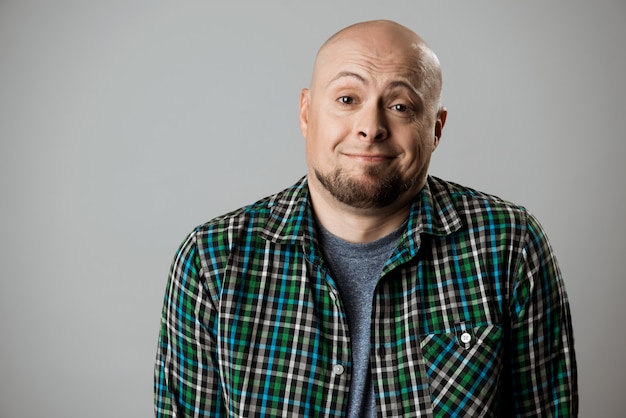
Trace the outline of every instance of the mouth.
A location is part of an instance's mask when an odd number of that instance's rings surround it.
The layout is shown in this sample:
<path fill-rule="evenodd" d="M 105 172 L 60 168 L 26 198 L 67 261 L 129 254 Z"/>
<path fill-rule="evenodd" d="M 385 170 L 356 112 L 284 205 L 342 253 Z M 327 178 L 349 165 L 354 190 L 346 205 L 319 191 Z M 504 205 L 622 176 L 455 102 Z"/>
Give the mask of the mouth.
<path fill-rule="evenodd" d="M 377 163 L 388 162 L 396 158 L 393 156 L 381 154 L 356 153 L 344 153 L 343 155 L 347 157 L 352 160 L 368 163 Z"/>

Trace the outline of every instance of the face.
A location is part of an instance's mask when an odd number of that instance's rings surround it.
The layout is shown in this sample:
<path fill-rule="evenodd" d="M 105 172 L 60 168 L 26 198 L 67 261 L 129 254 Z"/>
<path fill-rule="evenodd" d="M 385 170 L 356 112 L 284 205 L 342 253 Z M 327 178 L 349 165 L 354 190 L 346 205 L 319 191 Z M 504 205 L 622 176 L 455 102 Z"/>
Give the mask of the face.
<path fill-rule="evenodd" d="M 306 141 L 306 152 L 309 171 L 309 188 L 327 193 L 340 202 L 355 208 L 379 208 L 389 206 L 402 199 L 410 200 L 424 185 L 431 154 L 437 146 L 445 120 L 445 111 L 439 108 L 439 83 L 432 79 L 439 75 L 435 59 L 433 72 L 429 70 L 432 56 L 411 38 L 405 39 L 392 32 L 370 29 L 339 40 L 323 48 L 318 56 L 310 89 L 303 90 L 300 101 L 300 126 Z"/>

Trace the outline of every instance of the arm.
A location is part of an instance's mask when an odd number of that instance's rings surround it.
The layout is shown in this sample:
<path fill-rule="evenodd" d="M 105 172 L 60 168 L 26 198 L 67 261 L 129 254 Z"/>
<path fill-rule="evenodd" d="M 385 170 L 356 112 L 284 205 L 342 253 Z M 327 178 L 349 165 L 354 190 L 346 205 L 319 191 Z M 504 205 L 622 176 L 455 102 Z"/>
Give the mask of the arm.
<path fill-rule="evenodd" d="M 171 268 L 164 301 L 154 377 L 155 417 L 221 417 L 222 399 L 216 358 L 214 326 L 216 315 L 206 290 L 196 244 L 196 236 L 193 232 L 179 249 Z"/>
<path fill-rule="evenodd" d="M 510 334 L 509 345 L 511 381 L 512 413 L 516 416 L 539 416 L 570 417 L 577 416 L 578 410 L 577 375 L 572 325 L 568 301 L 560 271 L 545 233 L 535 218 L 529 214 L 525 244 L 516 270 L 517 280 L 514 286 L 510 309 Z"/>

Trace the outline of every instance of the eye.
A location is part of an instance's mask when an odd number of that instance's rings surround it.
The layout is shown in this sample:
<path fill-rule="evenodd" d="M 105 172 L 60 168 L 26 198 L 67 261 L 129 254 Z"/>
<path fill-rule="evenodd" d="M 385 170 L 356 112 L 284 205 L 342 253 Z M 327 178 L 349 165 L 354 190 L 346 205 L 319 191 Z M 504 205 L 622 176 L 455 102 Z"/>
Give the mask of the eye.
<path fill-rule="evenodd" d="M 354 104 L 355 100 L 353 97 L 347 96 L 342 96 L 337 99 L 340 103 L 347 105 L 349 105 Z"/>
<path fill-rule="evenodd" d="M 401 104 L 395 104 L 391 106 L 392 111 L 393 110 L 401 113 L 405 113 L 409 111 L 409 107 L 407 105 Z"/>

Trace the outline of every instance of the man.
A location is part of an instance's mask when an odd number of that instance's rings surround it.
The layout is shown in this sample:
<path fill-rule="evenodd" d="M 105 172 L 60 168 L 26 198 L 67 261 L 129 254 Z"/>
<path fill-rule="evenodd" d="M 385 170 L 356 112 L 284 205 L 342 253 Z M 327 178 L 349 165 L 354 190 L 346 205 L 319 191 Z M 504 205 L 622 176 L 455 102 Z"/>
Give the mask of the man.
<path fill-rule="evenodd" d="M 440 104 L 442 79 L 438 59 L 425 42 L 407 28 L 388 20 L 354 24 L 331 37 L 318 52 L 310 87 L 301 91 L 300 124 L 306 143 L 308 175 L 291 188 L 195 228 L 182 245 L 172 265 L 166 293 L 155 374 L 155 410 L 158 417 L 242 416 L 364 417 L 385 416 L 573 416 L 577 414 L 577 380 L 570 313 L 562 279 L 548 241 L 536 219 L 523 208 L 494 197 L 427 175 L 429 160 L 442 135 L 448 111 Z"/>

